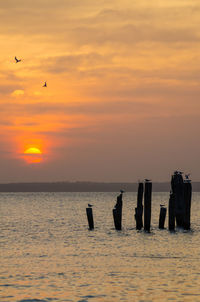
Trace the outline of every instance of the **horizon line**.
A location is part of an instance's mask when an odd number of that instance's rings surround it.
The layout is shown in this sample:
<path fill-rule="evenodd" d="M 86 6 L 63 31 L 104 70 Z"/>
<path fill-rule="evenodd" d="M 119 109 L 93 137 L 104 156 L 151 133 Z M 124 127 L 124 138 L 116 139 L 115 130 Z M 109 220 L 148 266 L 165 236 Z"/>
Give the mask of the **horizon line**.
<path fill-rule="evenodd" d="M 78 183 L 87 183 L 104 184 L 137 184 L 141 182 L 145 183 L 145 180 L 141 181 L 132 181 L 134 182 L 128 181 L 101 181 L 81 180 L 76 180 L 72 181 L 66 180 L 57 180 L 53 181 L 9 181 L 1 182 L 0 180 L 0 185 L 11 184 L 38 184 L 59 183 L 69 183 L 73 184 Z M 150 181 L 153 183 L 162 184 L 171 182 L 171 179 L 167 181 Z M 200 180 L 191 180 L 192 183 L 200 183 Z"/>

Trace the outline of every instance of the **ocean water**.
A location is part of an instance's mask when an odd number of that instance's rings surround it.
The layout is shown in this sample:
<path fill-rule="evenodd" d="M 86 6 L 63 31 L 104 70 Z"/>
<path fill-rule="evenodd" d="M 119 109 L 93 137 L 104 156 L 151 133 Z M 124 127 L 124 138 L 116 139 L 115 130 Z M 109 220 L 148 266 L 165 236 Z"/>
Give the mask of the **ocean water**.
<path fill-rule="evenodd" d="M 79 302 L 146 301 L 200 301 L 200 193 L 193 193 L 191 220 L 192 231 L 187 232 L 180 230 L 172 234 L 167 230 L 158 230 L 159 206 L 161 202 L 167 205 L 169 193 L 154 193 L 152 199 L 152 229 L 150 234 L 135 230 L 134 211 L 136 203 L 136 193 L 125 193 L 123 208 L 123 231 L 116 231 L 113 224 L 112 209 L 115 204 L 117 193 L 0 193 L 0 255 L 1 259 L 0 276 L 0 302 L 54 302 L 75 301 Z M 89 231 L 85 209 L 88 203 L 92 203 L 95 227 L 94 231 Z"/>

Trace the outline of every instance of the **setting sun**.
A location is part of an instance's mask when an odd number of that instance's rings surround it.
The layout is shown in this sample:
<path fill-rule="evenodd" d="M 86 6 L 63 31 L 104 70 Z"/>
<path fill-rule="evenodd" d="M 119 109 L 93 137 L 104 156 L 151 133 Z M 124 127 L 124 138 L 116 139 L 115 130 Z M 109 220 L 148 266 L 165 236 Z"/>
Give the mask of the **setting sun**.
<path fill-rule="evenodd" d="M 42 161 L 42 154 L 41 150 L 37 147 L 31 147 L 27 148 L 24 152 L 24 158 L 25 160 L 28 164 L 39 163 Z"/>
<path fill-rule="evenodd" d="M 27 154 L 42 154 L 41 150 L 36 147 L 31 147 L 27 149 L 26 149 L 24 153 Z"/>

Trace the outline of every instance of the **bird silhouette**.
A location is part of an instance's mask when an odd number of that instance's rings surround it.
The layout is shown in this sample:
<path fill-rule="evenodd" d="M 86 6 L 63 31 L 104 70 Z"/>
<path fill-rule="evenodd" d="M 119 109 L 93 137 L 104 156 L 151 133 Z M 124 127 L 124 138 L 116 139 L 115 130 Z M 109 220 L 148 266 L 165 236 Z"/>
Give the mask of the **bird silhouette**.
<path fill-rule="evenodd" d="M 45 81 L 45 85 L 44 83 L 43 87 L 47 87 L 47 83 Z"/>
<path fill-rule="evenodd" d="M 189 183 L 191 183 L 191 179 L 189 179 L 190 174 L 185 174 L 185 178 L 186 178 L 184 182 Z"/>
<path fill-rule="evenodd" d="M 16 63 L 21 62 L 21 59 L 17 59 L 16 55 L 15 58 Z"/>
<path fill-rule="evenodd" d="M 88 204 L 88 206 L 90 209 L 93 205 L 92 204 Z"/>

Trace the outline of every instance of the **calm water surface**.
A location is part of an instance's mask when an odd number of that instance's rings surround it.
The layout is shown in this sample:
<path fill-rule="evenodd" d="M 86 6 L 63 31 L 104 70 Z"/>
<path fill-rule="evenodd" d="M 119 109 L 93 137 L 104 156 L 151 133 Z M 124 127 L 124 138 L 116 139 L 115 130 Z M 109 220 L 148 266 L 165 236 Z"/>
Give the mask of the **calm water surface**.
<path fill-rule="evenodd" d="M 113 226 L 112 209 L 115 203 L 117 193 L 0 193 L 0 233 L 1 255 L 0 280 L 0 302 L 46 302 L 53 301 L 57 302 L 71 301 L 84 302 L 103 301 L 107 302 L 122 301 L 200 301 L 200 252 L 199 248 L 200 238 L 200 193 L 193 193 L 191 222 L 192 220 L 192 231 L 188 232 L 180 231 L 173 233 L 158 228 L 159 204 L 163 203 L 167 204 L 169 193 L 154 193 L 152 203 L 152 232 L 148 234 L 135 230 L 134 211 L 136 200 L 136 193 L 125 193 L 123 211 L 123 230 L 119 232 L 115 231 Z M 85 210 L 88 203 L 93 203 L 95 230 L 89 232 Z"/>

